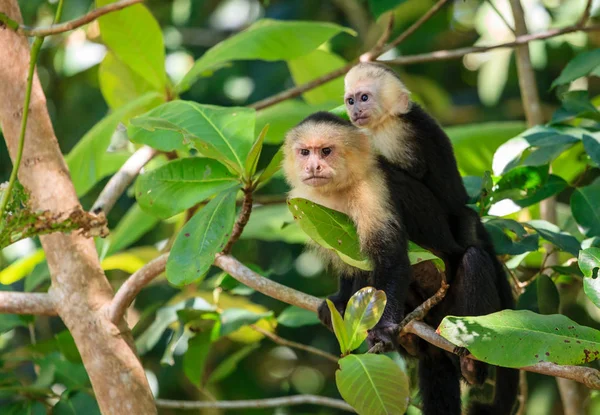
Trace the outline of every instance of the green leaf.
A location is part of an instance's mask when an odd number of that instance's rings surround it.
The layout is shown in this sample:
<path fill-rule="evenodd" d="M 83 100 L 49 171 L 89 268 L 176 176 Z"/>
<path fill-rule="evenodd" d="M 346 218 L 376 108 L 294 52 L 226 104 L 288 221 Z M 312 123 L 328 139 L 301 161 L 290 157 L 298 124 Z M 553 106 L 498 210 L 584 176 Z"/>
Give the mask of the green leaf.
<path fill-rule="evenodd" d="M 340 32 L 344 32 L 355 35 L 354 31 L 335 24 L 322 22 L 286 21 L 280 21 L 269 19 L 262 19 L 252 25 L 247 29 L 221 42 L 209 50 L 199 59 L 176 87 L 177 92 L 181 93 L 186 90 L 204 73 L 223 67 L 227 62 L 243 60 L 262 60 L 269 61 L 290 60 L 307 54 Z M 298 36 L 301 32 L 302 36 Z"/>
<path fill-rule="evenodd" d="M 426 261 L 433 261 L 434 264 L 439 270 L 444 271 L 445 269 L 445 264 L 443 260 L 428 250 L 421 247 L 414 243 L 409 241 L 408 248 L 408 254 L 411 265 Z"/>
<path fill-rule="evenodd" d="M 546 129 L 541 131 L 538 131 L 528 135 L 523 134 L 523 138 L 528 142 L 530 146 L 537 147 L 553 147 L 558 145 L 573 144 L 579 141 L 579 138 L 566 134 L 564 134 L 559 131 L 555 129 Z"/>
<path fill-rule="evenodd" d="M 367 331 L 374 327 L 380 319 L 386 306 L 387 299 L 384 291 L 374 289 L 373 287 L 365 287 L 355 293 L 348 302 L 344 315 L 344 322 L 346 330 L 348 334 L 348 349 L 353 350 L 357 349 L 367 337 Z"/>
<path fill-rule="evenodd" d="M 600 236 L 600 209 L 598 208 L 600 205 L 600 178 L 597 178 L 593 183 L 587 186 L 575 189 L 571 197 L 571 210 L 574 218 L 578 224 L 582 229 L 582 231 L 587 237 Z"/>
<path fill-rule="evenodd" d="M 264 318 L 272 317 L 273 313 L 272 311 L 261 313 L 257 313 L 241 308 L 231 308 L 224 310 L 221 314 L 221 325 L 220 336 L 225 336 L 236 331 L 242 327 L 253 324 Z"/>
<path fill-rule="evenodd" d="M 369 0 L 369 7 L 372 13 L 377 20 L 380 16 L 384 13 L 395 8 L 405 2 L 407 0 Z"/>
<path fill-rule="evenodd" d="M 557 314 L 559 309 L 560 301 L 559 293 L 556 286 L 551 278 L 544 274 L 542 274 L 537 277 L 536 284 L 538 301 L 539 313 L 547 315 L 552 314 Z"/>
<path fill-rule="evenodd" d="M 308 239 L 307 235 L 302 231 L 297 222 L 293 222 L 293 217 L 287 206 L 283 204 L 273 204 L 271 205 L 258 206 L 254 208 L 248 223 L 244 229 L 241 239 L 256 239 L 266 241 L 281 241 L 292 244 L 300 243 L 301 244 L 305 243 Z"/>
<path fill-rule="evenodd" d="M 331 300 L 327 299 L 326 298 L 326 302 L 330 311 L 331 315 L 332 324 L 334 332 L 339 344 L 342 354 L 346 354 L 350 352 L 349 345 L 349 335 L 347 332 L 345 324 L 343 319 L 339 312 Z"/>
<path fill-rule="evenodd" d="M 204 371 L 205 363 L 212 344 L 216 339 L 217 337 L 212 329 L 208 328 L 207 330 L 203 330 L 190 339 L 188 341 L 188 348 L 183 359 L 183 369 L 186 376 L 194 386 L 200 387 L 202 382 L 202 378 Z M 215 326 L 214 321 L 213 323 L 213 329 Z"/>
<path fill-rule="evenodd" d="M 587 153 L 590 157 L 592 161 L 596 164 L 596 166 L 600 167 L 600 137 L 593 137 L 589 135 L 585 134 L 582 141 L 585 149 Z"/>
<path fill-rule="evenodd" d="M 590 362 L 600 357 L 600 331 L 579 325 L 563 315 L 540 315 L 527 310 L 503 310 L 503 311 L 479 317 L 457 317 L 449 316 L 444 319 L 437 330 L 442 336 L 458 346 L 465 347 L 479 360 L 495 365 L 513 368 L 518 368 L 533 365 L 540 362 L 550 362 L 562 365 L 576 365 Z"/>
<path fill-rule="evenodd" d="M 60 401 L 53 407 L 52 414 L 55 415 L 78 415 L 82 414 L 91 415 L 100 415 L 100 410 L 96 401 L 92 396 L 84 392 L 73 392 L 67 391 L 61 395 Z"/>
<path fill-rule="evenodd" d="M 589 101 L 588 91 L 577 90 L 573 91 L 569 91 L 562 96 L 562 105 L 553 115 L 550 124 L 558 124 L 578 118 L 582 118 L 600 121 L 600 113 L 593 104 Z"/>
<path fill-rule="evenodd" d="M 257 183 L 263 184 L 269 181 L 281 168 L 281 164 L 283 160 L 284 156 L 282 147 L 275 154 L 267 166 L 260 175 L 257 181 Z"/>
<path fill-rule="evenodd" d="M 116 12 L 105 14 L 98 19 L 103 42 L 121 61 L 142 77 L 156 89 L 164 91 L 167 85 L 167 79 L 164 65 L 165 61 L 164 42 L 159 24 L 146 7 L 139 3 Z M 113 0 L 96 0 L 96 5 L 100 7 L 113 2 Z"/>
<path fill-rule="evenodd" d="M 578 264 L 584 276 L 584 290 L 589 299 L 598 307 L 600 307 L 600 248 L 589 248 L 581 251 L 579 254 Z"/>
<path fill-rule="evenodd" d="M 136 73 L 128 66 L 116 57 L 113 52 L 108 51 L 99 66 L 98 73 L 100 89 L 105 100 L 111 109 L 117 109 L 138 98 L 148 92 L 155 91 L 164 95 L 164 91 L 157 90 L 142 77 Z"/>
<path fill-rule="evenodd" d="M 371 265 L 368 259 L 361 253 L 360 248 L 359 241 L 354 224 L 348 216 L 340 212 L 325 207 L 305 199 L 299 198 L 293 198 L 288 201 L 288 207 L 304 232 L 319 245 L 325 248 L 333 251 L 339 256 L 341 260 L 360 269 L 367 270 L 371 270 Z"/>
<path fill-rule="evenodd" d="M 580 244 L 575 237 L 566 232 L 562 231 L 559 227 L 544 220 L 533 220 L 526 223 L 538 232 L 540 236 L 562 250 L 570 253 L 575 256 L 577 256 L 581 248 Z"/>
<path fill-rule="evenodd" d="M 139 117 L 132 120 L 132 124 L 145 130 L 134 129 L 130 134 L 133 141 L 151 145 L 157 141 L 178 140 L 170 144 L 162 142 L 161 147 L 176 148 L 191 144 L 204 156 L 218 160 L 225 164 L 240 175 L 244 172 L 244 163 L 254 141 L 253 136 L 255 120 L 255 113 L 253 109 L 237 107 L 222 107 L 198 104 L 194 102 L 178 100 L 166 103 Z M 174 137 L 173 132 L 177 133 L 178 138 Z"/>
<path fill-rule="evenodd" d="M 84 195 L 101 179 L 117 171 L 125 161 L 129 158 L 130 154 L 123 152 L 111 153 L 107 152 L 111 139 L 119 123 L 145 111 L 165 100 L 157 93 L 148 93 L 113 112 L 95 125 L 75 146 L 65 158 L 78 196 Z"/>
<path fill-rule="evenodd" d="M 320 323 L 320 321 L 316 313 L 296 306 L 289 306 L 281 312 L 277 319 L 278 324 L 288 327 L 294 328 L 311 325 L 316 325 Z"/>
<path fill-rule="evenodd" d="M 256 169 L 261 153 L 263 145 L 264 140 L 269 128 L 268 124 L 263 127 L 263 128 L 257 138 L 249 152 L 245 162 L 245 169 L 246 177 L 252 177 L 256 171 Z"/>
<path fill-rule="evenodd" d="M 64 330 L 54 336 L 57 342 L 59 348 L 63 356 L 69 361 L 73 363 L 77 363 L 82 364 L 81 356 L 78 350 L 72 335 L 68 330 Z"/>
<path fill-rule="evenodd" d="M 587 75 L 599 66 L 600 66 L 600 49 L 596 49 L 592 51 L 581 53 L 569 62 L 563 70 L 558 78 L 552 83 L 551 88 L 554 88 L 555 86 L 569 83 L 579 78 Z"/>
<path fill-rule="evenodd" d="M 182 286 L 201 279 L 205 276 L 214 261 L 215 254 L 222 250 L 231 232 L 235 218 L 235 204 L 237 190 L 228 190 L 219 194 L 204 207 L 196 213 L 180 231 L 175 241 L 166 265 L 166 275 L 169 282 L 175 285 Z"/>
<path fill-rule="evenodd" d="M 154 227 L 159 221 L 156 217 L 143 211 L 136 202 L 126 213 L 119 222 L 117 226 L 111 234 L 109 238 L 110 244 L 107 255 L 113 254 L 122 250 L 135 242 Z"/>
<path fill-rule="evenodd" d="M 0 314 L 0 334 L 5 333 L 18 327 L 27 327 L 25 320 L 18 315 L 10 314 Z"/>
<path fill-rule="evenodd" d="M 234 372 L 241 361 L 249 355 L 255 350 L 260 347 L 260 343 L 253 343 L 242 348 L 229 356 L 218 365 L 210 374 L 205 384 L 214 384 L 226 378 Z"/>
<path fill-rule="evenodd" d="M 168 218 L 187 209 L 217 193 L 239 185 L 237 177 L 231 174 L 228 169 L 216 160 L 194 157 L 170 161 L 154 170 L 145 173 L 139 176 L 136 183 L 135 191 L 138 203 L 143 210 L 161 218 Z"/>
<path fill-rule="evenodd" d="M 404 414 L 409 404 L 409 378 L 398 366 L 395 362 L 385 355 L 368 354 L 350 355 L 339 360 L 340 369 L 336 370 L 336 383 L 341 396 L 361 415 L 377 415 Z"/>
<path fill-rule="evenodd" d="M 15 261 L 7 267 L 0 271 L 0 284 L 6 285 L 10 285 L 24 278 L 31 273 L 38 264 L 45 260 L 45 254 L 42 249 L 38 249 L 32 254 L 26 257 L 21 258 Z"/>
<path fill-rule="evenodd" d="M 345 104 L 341 105 L 329 110 L 329 112 L 337 116 L 346 120 L 349 120 L 349 118 Z"/>
<path fill-rule="evenodd" d="M 527 196 L 521 198 L 517 200 L 513 200 L 514 203 L 521 207 L 527 207 L 553 196 L 559 193 L 568 187 L 568 183 L 562 178 L 556 175 L 551 174 L 548 178 L 547 182 L 538 189 L 532 189 L 527 191 Z"/>
<path fill-rule="evenodd" d="M 509 190 L 518 190 L 528 192 L 526 191 L 536 190 L 540 188 L 547 182 L 549 174 L 548 171 L 548 165 L 544 166 L 529 166 L 517 167 L 505 173 L 496 185 L 495 192 L 501 194 L 501 192 Z"/>
<path fill-rule="evenodd" d="M 528 235 L 524 228 L 516 221 L 504 219 L 492 219 L 485 222 L 485 227 L 492 239 L 495 248 L 498 254 L 520 255 L 526 252 L 537 251 L 539 247 L 539 234 L 532 234 Z M 514 240 L 506 233 L 509 231 L 515 235 Z"/>
<path fill-rule="evenodd" d="M 311 81 L 321 76 L 344 66 L 347 62 L 336 54 L 320 49 L 316 49 L 308 54 L 288 61 L 288 66 L 293 79 L 296 85 L 301 85 Z M 344 81 L 341 76 L 333 80 L 302 94 L 305 101 L 310 104 L 320 104 L 339 101 L 340 97 L 344 96 Z"/>

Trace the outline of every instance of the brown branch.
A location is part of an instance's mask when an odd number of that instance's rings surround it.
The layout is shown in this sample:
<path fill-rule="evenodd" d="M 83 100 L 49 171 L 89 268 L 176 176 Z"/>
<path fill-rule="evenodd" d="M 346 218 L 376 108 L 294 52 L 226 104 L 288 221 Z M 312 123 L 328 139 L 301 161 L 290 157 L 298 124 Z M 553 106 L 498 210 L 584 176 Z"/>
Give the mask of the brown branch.
<path fill-rule="evenodd" d="M 256 325 L 252 324 L 250 327 L 255 330 L 267 337 L 276 343 L 280 345 L 305 351 L 311 353 L 329 360 L 337 364 L 339 358 L 332 354 L 323 351 L 314 347 L 306 345 L 285 339 Z"/>
<path fill-rule="evenodd" d="M 588 1 L 584 10 L 584 12 L 581 17 L 577 25 L 583 27 L 586 23 L 590 16 L 593 0 L 588 0 Z"/>
<path fill-rule="evenodd" d="M 253 198 L 253 190 L 250 186 L 250 188 L 243 188 L 244 195 L 241 212 L 237 219 L 235 223 L 230 237 L 227 243 L 223 249 L 221 254 L 228 254 L 231 250 L 232 246 L 238 241 L 242 233 L 244 228 L 248 222 L 252 210 Z"/>
<path fill-rule="evenodd" d="M 143 0 L 121 0 L 96 9 L 85 15 L 76 19 L 63 23 L 54 25 L 44 28 L 33 28 L 20 24 L 9 18 L 4 13 L 0 13 L 0 23 L 4 23 L 8 27 L 18 33 L 31 37 L 43 37 L 63 33 L 75 29 L 91 22 L 101 16 L 112 12 L 117 11 L 135 4 L 143 2 Z"/>
<path fill-rule="evenodd" d="M 91 211 L 96 214 L 102 211 L 106 214 L 111 210 L 118 199 L 125 191 L 134 180 L 141 170 L 158 152 L 149 146 L 143 146 L 134 153 L 122 166 L 119 170 L 109 181 L 100 194 L 92 207 Z"/>
<path fill-rule="evenodd" d="M 595 31 L 600 30 L 600 25 L 592 25 L 585 27 L 571 26 L 560 29 L 553 29 L 543 32 L 519 36 L 513 41 L 500 44 L 485 46 L 475 46 L 462 48 L 451 50 L 442 50 L 428 53 L 399 57 L 391 60 L 381 61 L 380 62 L 392 65 L 406 65 L 429 62 L 450 60 L 460 58 L 468 54 L 475 53 L 481 53 L 500 48 L 512 48 L 517 46 L 526 44 L 533 41 L 546 39 L 578 31 Z"/>
<path fill-rule="evenodd" d="M 368 62 L 372 60 L 381 54 L 384 47 L 386 43 L 391 35 L 394 25 L 394 16 L 391 12 L 389 15 L 388 21 L 381 36 L 374 46 L 371 49 L 371 50 L 361 55 L 359 59 L 362 62 Z"/>
<path fill-rule="evenodd" d="M 406 316 L 398 325 L 398 335 L 407 324 L 414 320 L 423 320 L 431 308 L 438 304 L 442 301 L 446 294 L 449 286 L 444 280 L 441 285 L 437 292 L 423 303 Z"/>
<path fill-rule="evenodd" d="M 440 0 L 419 19 L 414 23 L 405 31 L 393 41 L 380 51 L 379 56 L 384 53 L 396 47 L 411 35 L 434 15 L 449 1 L 447 0 Z"/>
<path fill-rule="evenodd" d="M 183 401 L 160 399 L 156 399 L 156 406 L 160 408 L 187 410 L 193 410 L 213 408 L 218 409 L 239 409 L 262 408 L 275 408 L 285 406 L 301 405 L 308 404 L 324 406 L 348 411 L 349 412 L 355 412 L 351 406 L 342 400 L 314 395 L 295 395 L 285 397 L 249 400 L 221 401 Z"/>
<path fill-rule="evenodd" d="M 57 311 L 51 296 L 45 293 L 28 293 L 4 291 L 0 291 L 0 313 L 18 314 L 27 315 L 38 315 L 53 316 L 57 315 Z"/>
<path fill-rule="evenodd" d="M 129 277 L 121 286 L 110 303 L 108 314 L 111 321 L 116 322 L 120 321 L 128 308 L 140 291 L 155 278 L 165 271 L 167 261 L 169 254 L 167 253 L 161 255 L 149 262 L 144 266 Z"/>

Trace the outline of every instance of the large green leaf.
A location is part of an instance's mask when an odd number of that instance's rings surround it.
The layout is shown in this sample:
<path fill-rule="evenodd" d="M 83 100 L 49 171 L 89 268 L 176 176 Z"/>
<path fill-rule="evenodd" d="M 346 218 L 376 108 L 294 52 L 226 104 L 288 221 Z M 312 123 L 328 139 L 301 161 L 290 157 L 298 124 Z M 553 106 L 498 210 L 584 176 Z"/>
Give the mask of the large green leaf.
<path fill-rule="evenodd" d="M 525 207 L 530 206 L 559 193 L 568 187 L 568 183 L 562 178 L 556 175 L 550 174 L 545 184 L 544 184 L 539 188 L 535 189 L 531 189 L 526 192 L 528 196 L 520 196 L 520 199 L 513 200 L 514 203 L 521 207 Z"/>
<path fill-rule="evenodd" d="M 188 348 L 184 356 L 183 363 L 183 370 L 187 377 L 195 386 L 200 387 L 202 383 L 202 378 L 204 371 L 205 363 L 212 345 L 218 338 L 219 334 L 219 325 L 214 321 L 211 322 L 207 321 L 209 324 L 188 341 Z"/>
<path fill-rule="evenodd" d="M 299 243 L 305 243 L 308 239 L 306 233 L 302 231 L 297 222 L 294 222 L 293 217 L 287 206 L 283 204 L 271 204 L 273 205 L 258 206 L 254 208 L 248 223 L 245 227 L 241 239 L 255 239 L 267 241 L 281 241 L 292 244 Z"/>
<path fill-rule="evenodd" d="M 507 367 L 516 368 L 533 365 L 539 362 L 550 362 L 563 365 L 574 365 L 586 363 L 597 359 L 600 355 L 600 331 L 579 325 L 563 315 L 540 315 L 527 310 L 503 310 L 503 311 L 479 317 L 445 317 L 437 330 L 442 336 L 458 346 L 465 347 L 478 359 L 491 364 Z"/>
<path fill-rule="evenodd" d="M 587 134 L 583 136 L 583 144 L 585 149 L 587 153 L 590 157 L 592 161 L 596 164 L 596 166 L 600 167 L 600 137 L 593 137 Z"/>
<path fill-rule="evenodd" d="M 354 350 L 358 348 L 367 337 L 367 331 L 374 327 L 380 319 L 386 306 L 387 299 L 384 291 L 378 290 L 372 287 L 365 287 L 355 293 L 348 302 L 344 315 L 344 322 L 348 336 L 348 346 L 349 350 Z"/>
<path fill-rule="evenodd" d="M 410 264 L 412 265 L 427 261 L 433 261 L 434 265 L 440 270 L 445 271 L 445 264 L 443 260 L 432 253 L 428 250 L 421 247 L 414 243 L 409 241 L 408 246 L 408 253 Z"/>
<path fill-rule="evenodd" d="M 213 71 L 222 67 L 229 62 L 239 60 L 263 60 L 267 61 L 290 60 L 307 54 L 340 32 L 355 34 L 352 30 L 335 24 L 322 22 L 286 21 L 280 21 L 269 19 L 262 19 L 243 31 L 221 42 L 209 50 L 199 59 L 176 87 L 178 93 L 186 90 L 204 73 Z"/>
<path fill-rule="evenodd" d="M 77 144 L 65 158 L 78 196 L 84 195 L 101 179 L 117 171 L 130 155 L 125 152 L 111 153 L 107 152 L 112 136 L 120 122 L 126 121 L 131 117 L 139 114 L 165 101 L 160 94 L 153 92 L 144 95 L 126 105 L 121 107 L 97 123 Z"/>
<path fill-rule="evenodd" d="M 281 325 L 288 327 L 293 327 L 293 328 L 310 325 L 316 325 L 320 323 L 320 321 L 316 313 L 296 306 L 289 306 L 281 312 L 276 321 Z"/>
<path fill-rule="evenodd" d="M 127 247 L 136 241 L 147 232 L 154 228 L 159 221 L 156 217 L 145 212 L 136 203 L 131 207 L 119 222 L 117 226 L 112 232 L 109 238 L 110 244 L 107 255 L 115 253 Z"/>
<path fill-rule="evenodd" d="M 136 183 L 135 194 L 140 207 L 146 211 L 161 218 L 167 218 L 187 209 L 219 192 L 240 185 L 237 179 L 224 165 L 213 159 L 191 157 L 172 161 L 165 164 L 156 169 L 139 176 Z"/>
<path fill-rule="evenodd" d="M 106 14 L 98 18 L 103 41 L 114 54 L 124 63 L 158 90 L 166 90 L 167 79 L 164 65 L 165 61 L 164 42 L 159 24 L 146 7 L 139 3 L 116 12 Z M 98 7 L 114 2 L 113 0 L 95 0 Z"/>
<path fill-rule="evenodd" d="M 288 66 L 295 84 L 300 85 L 306 83 L 346 65 L 346 61 L 337 55 L 321 49 L 317 49 L 308 54 L 292 60 L 288 61 Z M 310 104 L 318 104 L 329 103 L 338 101 L 344 95 L 344 82 L 342 76 L 335 79 L 307 92 L 302 95 L 306 102 Z"/>
<path fill-rule="evenodd" d="M 543 238 L 562 250 L 568 252 L 576 257 L 581 249 L 581 246 L 577 239 L 568 233 L 563 231 L 557 226 L 544 220 L 533 220 L 526 223 L 531 227 L 535 229 Z"/>
<path fill-rule="evenodd" d="M 377 18 L 381 16 L 384 13 L 395 8 L 407 0 L 369 0 L 368 2 L 372 14 Z"/>
<path fill-rule="evenodd" d="M 385 355 L 368 354 L 350 355 L 339 360 L 340 369 L 336 370 L 336 383 L 341 396 L 361 415 L 380 415 L 405 414 L 409 401 L 409 378 L 398 366 L 395 362 Z"/>
<path fill-rule="evenodd" d="M 584 276 L 584 290 L 589 299 L 598 307 L 600 307 L 600 248 L 593 247 L 581 251 L 578 260 L 579 266 Z"/>
<path fill-rule="evenodd" d="M 108 51 L 105 56 L 99 67 L 98 73 L 100 89 L 105 100 L 109 106 L 113 109 L 123 106 L 148 92 L 155 91 L 164 95 L 164 91 L 158 90 L 124 63 L 112 52 Z"/>
<path fill-rule="evenodd" d="M 372 267 L 368 259 L 363 254 L 360 249 L 359 241 L 355 226 L 351 219 L 346 215 L 340 212 L 325 207 L 305 199 L 299 198 L 293 198 L 288 201 L 288 207 L 295 219 L 306 234 L 310 236 L 313 241 L 325 248 L 333 251 L 345 262 L 360 269 L 366 270 L 370 270 Z"/>
<path fill-rule="evenodd" d="M 192 217 L 190 221 L 181 229 L 175 241 L 166 265 L 166 273 L 168 281 L 179 286 L 191 283 L 204 277 L 215 259 L 215 254 L 222 250 L 231 232 L 235 218 L 235 204 L 237 190 L 227 190 L 218 195 Z"/>
<path fill-rule="evenodd" d="M 600 236 L 600 178 L 597 178 L 593 183 L 587 186 L 575 189 L 571 197 L 570 203 L 573 216 L 585 235 L 589 237 L 596 236 Z"/>
<path fill-rule="evenodd" d="M 599 66 L 600 66 L 600 49 L 594 49 L 596 50 L 582 53 L 571 60 L 563 70 L 558 78 L 552 83 L 552 87 L 569 83 L 579 78 L 587 75 Z"/>
<path fill-rule="evenodd" d="M 245 161 L 254 140 L 255 114 L 254 109 L 235 107 L 221 107 L 210 105 L 204 105 L 189 101 L 183 101 L 179 100 L 166 103 L 143 115 L 131 121 L 134 126 L 139 127 L 130 132 L 133 141 L 151 145 L 166 132 L 165 139 L 179 141 L 170 145 L 164 144 L 172 148 L 181 148 L 183 144 L 192 144 L 202 155 L 219 160 L 241 176 L 244 172 Z M 173 132 L 179 133 L 173 136 Z"/>

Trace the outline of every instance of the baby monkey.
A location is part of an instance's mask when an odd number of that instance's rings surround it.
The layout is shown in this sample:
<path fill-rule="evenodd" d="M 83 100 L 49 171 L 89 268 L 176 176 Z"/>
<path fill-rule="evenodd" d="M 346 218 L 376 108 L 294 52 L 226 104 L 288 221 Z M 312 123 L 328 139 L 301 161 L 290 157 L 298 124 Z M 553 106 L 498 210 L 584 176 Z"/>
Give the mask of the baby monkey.
<path fill-rule="evenodd" d="M 386 292 L 387 304 L 380 322 L 370 331 L 368 340 L 371 346 L 379 341 L 389 344 L 394 342 L 392 329 L 402 315 L 409 283 L 411 279 L 411 269 L 407 251 L 407 237 L 393 212 L 383 173 L 377 166 L 377 161 L 370 147 L 369 138 L 347 121 L 327 112 L 318 112 L 308 117 L 288 133 L 284 145 L 284 171 L 291 188 L 290 197 L 301 197 L 348 215 L 355 223 L 362 252 L 372 261 L 373 269 L 370 273 L 345 264 L 331 251 L 318 247 L 325 258 L 339 273 L 339 292 L 329 298 L 342 314 L 349 299 L 355 291 L 363 286 L 369 285 Z M 331 328 L 330 313 L 324 301 L 319 308 L 319 318 Z"/>

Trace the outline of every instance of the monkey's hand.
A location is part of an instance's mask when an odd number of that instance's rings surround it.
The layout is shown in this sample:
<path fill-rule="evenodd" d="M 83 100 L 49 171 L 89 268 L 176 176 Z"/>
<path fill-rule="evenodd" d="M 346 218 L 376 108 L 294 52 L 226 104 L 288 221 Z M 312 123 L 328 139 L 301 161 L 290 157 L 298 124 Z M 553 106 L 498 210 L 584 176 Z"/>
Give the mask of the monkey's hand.
<path fill-rule="evenodd" d="M 398 345 L 397 339 L 397 335 L 398 325 L 391 323 L 385 324 L 379 324 L 368 332 L 367 341 L 369 349 L 370 349 L 378 343 L 382 343 L 382 351 L 385 352 L 396 350 Z"/>
<path fill-rule="evenodd" d="M 323 301 L 318 308 L 318 316 L 323 325 L 324 325 L 333 331 L 333 327 L 332 323 L 331 314 L 328 306 L 326 301 Z M 340 313 L 343 317 L 346 305 L 346 302 L 334 295 L 327 298 L 332 301 L 336 308 Z"/>

